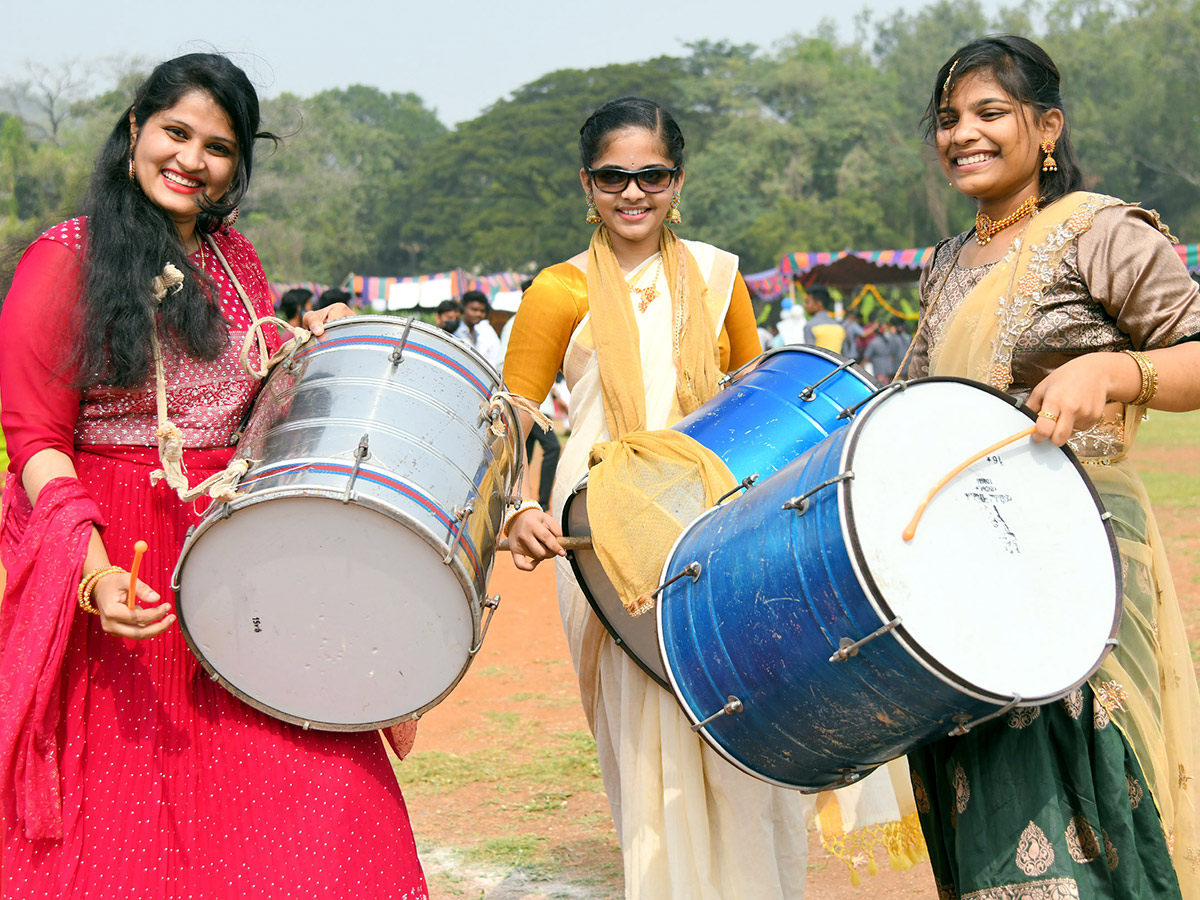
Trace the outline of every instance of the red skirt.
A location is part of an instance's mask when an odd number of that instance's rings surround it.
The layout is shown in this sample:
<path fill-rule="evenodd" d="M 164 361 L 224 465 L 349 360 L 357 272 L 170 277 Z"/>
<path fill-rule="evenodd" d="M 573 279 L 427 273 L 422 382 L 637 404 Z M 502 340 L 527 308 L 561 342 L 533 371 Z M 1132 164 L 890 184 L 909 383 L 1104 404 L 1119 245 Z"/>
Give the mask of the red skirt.
<path fill-rule="evenodd" d="M 324 898 L 414 900 L 428 896 L 403 798 L 378 734 L 306 731 L 256 712 L 209 679 L 187 646 L 177 623 L 159 636 L 139 643 L 104 634 L 97 616 L 77 615 L 64 665 L 63 708 L 60 731 L 64 840 L 31 842 L 9 823 L 5 833 L 2 874 L 3 898 L 122 898 L 136 900 Z M 152 448 L 91 447 L 76 453 L 77 473 L 108 519 L 103 535 L 111 561 L 129 567 L 137 539 L 149 543 L 139 577 L 173 603 L 170 579 L 188 528 L 197 522 L 204 503 L 184 505 L 163 482 L 151 488 L 148 475 L 159 464 Z M 230 450 L 187 451 L 188 479 L 194 484 L 225 467 Z M 294 535 L 270 534 L 245 553 L 267 554 Z M 230 560 L 230 577 L 237 577 L 236 560 Z"/>

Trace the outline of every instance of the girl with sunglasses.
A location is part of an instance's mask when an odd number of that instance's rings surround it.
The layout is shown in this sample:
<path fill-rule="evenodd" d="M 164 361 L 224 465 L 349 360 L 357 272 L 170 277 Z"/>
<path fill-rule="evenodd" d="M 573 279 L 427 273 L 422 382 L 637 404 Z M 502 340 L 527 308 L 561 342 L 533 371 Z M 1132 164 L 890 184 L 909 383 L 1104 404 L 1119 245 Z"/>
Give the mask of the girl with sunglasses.
<path fill-rule="evenodd" d="M 509 390 L 539 404 L 561 368 L 571 392 L 571 435 L 556 472 L 551 516 L 532 506 L 511 518 L 508 531 L 518 567 L 530 570 L 542 559 L 558 556 L 559 602 L 588 720 L 597 741 L 602 775 L 624 856 L 627 897 L 774 900 L 802 897 L 807 861 L 806 825 L 813 802 L 797 793 L 767 785 L 722 760 L 695 735 L 672 694 L 658 686 L 615 643 L 590 608 L 563 557 L 558 523 L 566 496 L 585 474 L 592 446 L 636 432 L 664 429 L 714 396 L 719 376 L 758 356 L 760 347 L 749 295 L 733 255 L 706 244 L 678 239 L 667 225 L 678 221 L 684 178 L 684 138 L 670 114 L 649 100 L 629 97 L 606 102 L 580 128 L 581 182 L 589 221 L 598 225 L 587 251 L 542 271 L 525 293 L 511 333 L 504 369 Z"/>
<path fill-rule="evenodd" d="M 1038 412 L 1037 439 L 1070 444 L 1111 515 L 1121 559 L 1123 610 L 1117 645 L 1090 681 L 1058 702 L 1014 711 L 961 737 L 943 739 L 910 755 L 913 786 L 940 898 L 1200 898 L 1200 840 L 1196 812 L 1200 767 L 1200 698 L 1178 603 L 1148 495 L 1127 457 L 1146 409 L 1185 411 L 1200 408 L 1200 296 L 1156 214 L 1115 198 L 1087 192 L 1070 140 L 1058 69 L 1042 48 L 1023 37 L 1001 35 L 982 38 L 957 50 L 936 73 L 926 115 L 928 134 L 952 186 L 978 203 L 976 227 L 940 243 L 921 280 L 921 323 L 913 345 L 910 374 L 965 377 L 1007 391 Z"/>
<path fill-rule="evenodd" d="M 259 100 L 244 71 L 218 54 L 188 54 L 157 66 L 118 118 L 98 157 L 83 215 L 52 228 L 25 250 L 0 315 L 0 387 L 10 459 L 0 543 L 8 583 L 0 612 L 0 808 L 3 834 L 0 893 L 5 898 L 405 898 L 428 897 L 401 793 L 378 734 L 315 732 L 266 717 L 208 678 L 177 625 L 170 585 L 175 561 L 207 498 L 187 499 L 159 478 L 178 458 L 155 448 L 163 435 L 178 434 L 187 466 L 180 492 L 223 470 L 233 454 L 231 436 L 259 387 L 237 360 L 253 320 L 272 313 L 266 278 L 252 245 L 230 225 L 250 183 L 255 143 L 275 136 L 259 130 Z M 245 554 L 272 553 L 281 536 L 265 533 Z M 137 580 L 127 571 L 142 540 L 149 546 Z M 306 326 L 319 333 L 322 321 L 345 307 L 306 314 Z M 238 579 L 239 558 L 229 558 L 226 577 Z"/>

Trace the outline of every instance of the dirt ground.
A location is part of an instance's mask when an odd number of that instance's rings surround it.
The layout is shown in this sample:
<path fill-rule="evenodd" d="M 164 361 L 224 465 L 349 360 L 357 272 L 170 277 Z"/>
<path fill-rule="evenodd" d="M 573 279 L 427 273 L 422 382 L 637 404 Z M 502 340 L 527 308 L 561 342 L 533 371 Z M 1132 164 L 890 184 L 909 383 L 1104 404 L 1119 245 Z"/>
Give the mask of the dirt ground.
<path fill-rule="evenodd" d="M 565 781 L 557 771 L 541 782 L 533 769 L 529 778 L 488 778 L 487 759 L 502 758 L 507 765 L 534 763 L 549 754 L 563 735 L 587 734 L 559 617 L 552 568 L 545 564 L 530 575 L 516 570 L 507 554 L 499 554 L 489 588 L 503 597 L 479 656 L 452 695 L 422 719 L 414 756 L 399 766 L 434 900 L 548 900 L 559 897 L 580 900 L 607 900 L 623 896 L 620 856 L 605 799 L 594 771 Z M 890 869 L 883 854 L 878 854 L 879 874 L 853 886 L 843 863 L 829 855 L 811 832 L 807 896 L 813 900 L 849 900 L 866 896 L 886 898 L 937 898 L 928 862 L 901 873 Z M 1193 510 L 1165 505 L 1158 510 L 1191 640 L 1200 639 L 1200 528 Z M 466 787 L 430 792 L 423 779 L 414 784 L 405 768 L 427 761 L 431 772 L 446 761 L 445 753 L 466 761 L 478 771 Z M 1141 454 L 1140 464 L 1183 473 L 1194 468 L 1194 447 L 1175 450 L 1154 449 Z M 488 848 L 492 853 L 473 857 L 471 849 Z M 512 864 L 496 864 L 496 852 Z M 552 865 L 540 869 L 537 861 L 552 860 Z"/>

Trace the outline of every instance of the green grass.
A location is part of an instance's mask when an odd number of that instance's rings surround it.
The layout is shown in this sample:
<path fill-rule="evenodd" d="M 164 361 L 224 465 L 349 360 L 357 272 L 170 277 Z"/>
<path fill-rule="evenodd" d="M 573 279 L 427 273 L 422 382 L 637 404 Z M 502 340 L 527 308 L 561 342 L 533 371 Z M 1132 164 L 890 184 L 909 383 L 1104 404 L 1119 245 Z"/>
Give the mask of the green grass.
<path fill-rule="evenodd" d="M 1153 450 L 1176 451 L 1189 448 L 1193 451 L 1176 464 L 1168 468 L 1143 461 L 1136 465 L 1154 505 L 1162 507 L 1177 507 L 1200 510 L 1200 456 L 1200 412 L 1180 413 L 1151 412 L 1149 419 L 1142 423 L 1136 442 L 1135 462 L 1139 451 Z"/>

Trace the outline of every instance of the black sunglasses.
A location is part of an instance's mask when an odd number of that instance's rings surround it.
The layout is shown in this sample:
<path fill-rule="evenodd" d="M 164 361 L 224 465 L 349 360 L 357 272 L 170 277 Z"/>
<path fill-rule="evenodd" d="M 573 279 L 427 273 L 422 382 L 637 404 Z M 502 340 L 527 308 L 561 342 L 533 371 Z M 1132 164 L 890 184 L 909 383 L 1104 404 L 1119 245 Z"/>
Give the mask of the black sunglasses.
<path fill-rule="evenodd" d="M 635 180 L 639 188 L 646 193 L 658 193 L 667 189 L 680 171 L 681 167 L 667 167 L 655 166 L 633 171 L 615 167 L 591 168 L 586 169 L 596 187 L 604 193 L 619 193 L 625 190 L 631 178 Z"/>

